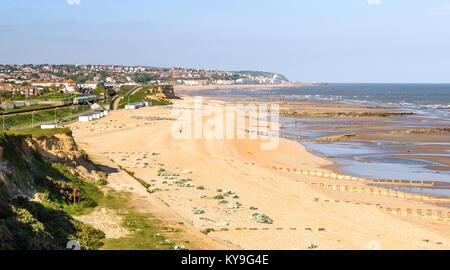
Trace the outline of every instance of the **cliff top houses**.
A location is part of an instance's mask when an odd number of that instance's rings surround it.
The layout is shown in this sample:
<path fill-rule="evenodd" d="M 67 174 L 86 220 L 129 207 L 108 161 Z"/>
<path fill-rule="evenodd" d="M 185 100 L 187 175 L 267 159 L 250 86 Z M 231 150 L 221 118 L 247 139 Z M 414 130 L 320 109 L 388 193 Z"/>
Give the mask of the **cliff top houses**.
<path fill-rule="evenodd" d="M 31 86 L 48 87 L 60 87 L 62 91 L 72 92 L 77 91 L 77 88 L 86 89 L 94 89 L 101 82 L 113 84 L 117 86 L 132 84 L 159 84 L 182 85 L 218 85 L 251 84 L 275 84 L 287 82 L 287 79 L 274 73 L 257 72 L 247 71 L 239 72 L 172 67 L 170 68 L 162 68 L 142 66 L 95 65 L 46 65 L 0 65 L 0 82 L 10 84 L 21 85 L 25 82 L 31 82 Z"/>

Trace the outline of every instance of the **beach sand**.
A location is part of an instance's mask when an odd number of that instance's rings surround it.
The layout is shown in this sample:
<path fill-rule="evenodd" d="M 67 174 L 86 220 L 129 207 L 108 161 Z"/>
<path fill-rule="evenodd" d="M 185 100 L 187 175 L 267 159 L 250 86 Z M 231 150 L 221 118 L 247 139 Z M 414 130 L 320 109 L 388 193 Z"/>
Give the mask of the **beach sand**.
<path fill-rule="evenodd" d="M 137 209 L 141 208 L 165 222 L 184 221 L 183 229 L 194 244 L 187 247 L 197 249 L 306 249 L 313 243 L 319 249 L 450 249 L 450 226 L 448 221 L 430 220 L 422 218 L 399 216 L 385 211 L 386 207 L 442 210 L 447 218 L 447 210 L 438 204 L 430 204 L 416 200 L 378 196 L 367 194 L 335 191 L 319 188 L 318 183 L 333 183 L 334 180 L 297 174 L 278 170 L 272 167 L 285 167 L 318 170 L 333 164 L 329 161 L 313 155 L 297 142 L 281 139 L 277 149 L 270 151 L 261 151 L 260 144 L 268 138 L 260 137 L 256 140 L 244 139 L 223 140 L 209 139 L 174 140 L 170 131 L 174 121 L 148 121 L 131 116 L 152 117 L 172 117 L 170 107 L 148 107 L 133 111 L 112 111 L 109 116 L 92 123 L 74 123 L 70 125 L 76 141 L 96 162 L 120 170 L 109 175 L 108 180 L 112 188 L 130 192 L 140 199 Z M 133 172 L 137 176 L 160 190 L 151 194 L 141 185 L 121 170 L 119 166 Z M 263 224 L 249 218 L 255 213 L 265 214 L 273 220 L 273 224 Z M 174 107 L 192 108 L 190 97 L 174 101 Z M 231 209 L 226 207 L 234 202 L 240 202 L 239 208 Z M 219 200 L 226 200 L 227 204 L 220 204 Z M 157 173 L 163 167 L 165 172 Z"/>

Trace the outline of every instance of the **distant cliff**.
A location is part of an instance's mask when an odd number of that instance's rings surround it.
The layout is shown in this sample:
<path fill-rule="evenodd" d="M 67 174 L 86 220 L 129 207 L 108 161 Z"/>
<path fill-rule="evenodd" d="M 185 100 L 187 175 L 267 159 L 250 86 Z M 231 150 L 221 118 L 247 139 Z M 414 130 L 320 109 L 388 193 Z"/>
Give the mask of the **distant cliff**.
<path fill-rule="evenodd" d="M 153 94 L 162 94 L 167 98 L 169 99 L 176 98 L 173 86 L 171 85 L 157 85 L 149 88 L 148 91 Z"/>

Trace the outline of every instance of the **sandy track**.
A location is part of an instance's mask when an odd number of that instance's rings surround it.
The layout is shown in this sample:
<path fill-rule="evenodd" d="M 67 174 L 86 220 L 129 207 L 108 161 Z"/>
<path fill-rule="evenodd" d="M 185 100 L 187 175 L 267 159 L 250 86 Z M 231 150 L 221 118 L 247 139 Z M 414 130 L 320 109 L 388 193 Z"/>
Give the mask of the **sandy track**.
<path fill-rule="evenodd" d="M 96 153 L 96 157 L 106 161 L 111 158 L 115 163 L 127 168 L 149 183 L 153 180 L 154 185 L 164 190 L 150 195 L 144 191 L 140 195 L 150 205 L 157 205 L 152 197 L 158 197 L 179 217 L 190 220 L 197 230 L 212 228 L 217 230 L 207 235 L 232 243 L 234 247 L 240 247 L 246 249 L 306 249 L 310 243 L 314 243 L 320 249 L 365 249 L 374 243 L 384 249 L 448 249 L 450 241 L 449 224 L 432 224 L 393 216 L 373 206 L 349 204 L 316 204 L 313 199 L 334 200 L 334 194 L 316 189 L 309 184 L 315 178 L 288 174 L 271 169 L 272 166 L 298 167 L 316 169 L 331 163 L 308 153 L 301 144 L 281 139 L 280 146 L 274 151 L 261 151 L 259 145 L 263 139 L 255 140 L 173 140 L 171 133 L 172 121 L 158 121 L 151 124 L 145 124 L 146 120 L 132 120 L 131 115 L 154 116 L 168 116 L 171 111 L 163 108 L 152 107 L 134 111 L 116 111 L 106 118 L 99 121 L 95 130 L 91 132 L 91 123 L 76 123 L 72 125 L 81 127 L 74 130 L 75 138 L 88 153 Z M 182 177 L 191 177 L 195 186 L 204 186 L 206 190 L 198 190 L 194 188 L 177 188 L 163 183 L 168 181 L 157 175 L 157 170 L 162 167 L 171 172 L 177 172 Z M 220 205 L 212 198 L 218 194 L 217 189 L 232 190 L 239 198 L 225 197 L 230 203 L 238 201 L 243 205 L 237 209 L 227 209 L 225 205 Z M 114 175 L 113 185 L 128 190 L 131 185 L 135 191 L 140 187 L 121 172 Z M 262 224 L 248 218 L 255 212 L 267 214 L 275 222 L 272 224 Z M 144 151 L 150 153 L 148 159 L 152 168 L 145 168 L 136 164 Z M 219 231 L 218 223 L 225 224 L 229 231 Z M 186 101 L 176 101 L 176 106 L 190 106 Z M 206 213 L 199 215 L 193 214 L 195 209 L 201 209 Z M 398 200 L 398 205 L 408 206 L 408 202 Z M 189 169 L 192 173 L 184 175 L 183 169 Z M 255 206 L 259 210 L 249 210 L 250 206 Z M 151 156 L 154 151 L 162 154 Z M 385 198 L 376 198 L 382 203 Z M 364 200 L 363 196 L 354 199 Z"/>

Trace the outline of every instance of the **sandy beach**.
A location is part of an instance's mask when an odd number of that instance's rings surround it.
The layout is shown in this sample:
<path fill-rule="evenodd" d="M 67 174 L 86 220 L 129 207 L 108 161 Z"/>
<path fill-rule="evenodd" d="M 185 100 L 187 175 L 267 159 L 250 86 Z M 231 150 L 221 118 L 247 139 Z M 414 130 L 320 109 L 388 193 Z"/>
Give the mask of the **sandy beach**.
<path fill-rule="evenodd" d="M 262 151 L 259 145 L 268 138 L 259 135 L 257 140 L 245 139 L 174 139 L 171 132 L 172 124 L 171 107 L 148 107 L 133 111 L 111 111 L 110 115 L 93 123 L 74 123 L 70 125 L 76 142 L 97 163 L 118 170 L 108 176 L 109 185 L 114 189 L 129 191 L 138 200 L 137 209 L 143 209 L 166 222 L 183 222 L 182 228 L 192 241 L 191 249 L 307 249 L 311 246 L 318 249 L 450 249 L 448 209 L 438 202 L 430 202 L 399 196 L 380 196 L 370 193 L 344 191 L 344 186 L 369 189 L 369 185 L 351 180 L 337 180 L 297 173 L 294 168 L 333 173 L 325 168 L 333 166 L 332 162 L 313 155 L 297 142 L 281 139 L 276 150 Z M 173 106 L 181 110 L 192 110 L 193 103 L 189 95 L 175 101 Z M 151 185 L 151 194 L 140 184 L 125 173 L 124 168 Z M 263 214 L 273 220 L 272 224 L 262 223 L 250 218 L 256 213 Z M 147 117 L 166 117 L 166 120 L 157 120 Z M 423 216 L 419 217 L 416 209 L 422 209 Z M 221 101 L 206 101 L 221 106 Z M 325 188 L 341 186 L 342 190 Z M 426 215 L 428 209 L 432 210 L 430 218 Z M 407 209 L 412 209 L 410 215 L 406 214 Z M 400 215 L 395 209 L 401 209 Z"/>

